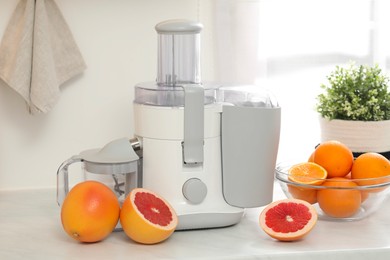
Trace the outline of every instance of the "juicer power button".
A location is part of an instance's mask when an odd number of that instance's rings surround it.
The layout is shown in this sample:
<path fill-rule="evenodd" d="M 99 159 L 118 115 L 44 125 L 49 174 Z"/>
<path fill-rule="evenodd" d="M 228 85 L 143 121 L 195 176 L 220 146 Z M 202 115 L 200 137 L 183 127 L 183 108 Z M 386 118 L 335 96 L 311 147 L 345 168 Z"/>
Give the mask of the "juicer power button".
<path fill-rule="evenodd" d="M 191 178 L 185 182 L 182 188 L 182 191 L 185 198 L 190 202 L 194 204 L 198 204 L 202 202 L 206 196 L 207 194 L 207 187 L 204 182 L 197 178 Z"/>

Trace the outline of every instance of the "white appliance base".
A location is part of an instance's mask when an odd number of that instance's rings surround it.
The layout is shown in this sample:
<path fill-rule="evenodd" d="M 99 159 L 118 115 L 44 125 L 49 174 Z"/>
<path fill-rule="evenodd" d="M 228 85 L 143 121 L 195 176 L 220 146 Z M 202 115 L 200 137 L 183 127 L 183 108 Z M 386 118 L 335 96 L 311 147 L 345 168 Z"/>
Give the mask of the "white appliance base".
<path fill-rule="evenodd" d="M 202 229 L 224 227 L 231 226 L 239 223 L 244 213 L 244 209 L 239 209 L 235 212 L 213 212 L 193 213 L 189 214 L 179 215 L 179 222 L 176 230 L 183 230 Z"/>

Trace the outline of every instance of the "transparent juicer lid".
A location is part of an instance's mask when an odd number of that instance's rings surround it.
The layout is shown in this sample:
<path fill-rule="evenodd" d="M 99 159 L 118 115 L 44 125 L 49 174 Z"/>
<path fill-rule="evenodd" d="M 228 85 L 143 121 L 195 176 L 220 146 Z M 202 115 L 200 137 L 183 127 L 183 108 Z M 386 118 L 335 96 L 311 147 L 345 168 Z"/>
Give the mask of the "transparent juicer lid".
<path fill-rule="evenodd" d="M 200 58 L 200 33 L 203 27 L 200 23 L 186 20 L 170 20 L 157 24 L 155 28 L 158 34 L 158 61 L 157 78 L 156 82 L 150 82 L 140 83 L 135 86 L 135 103 L 159 106 L 167 106 L 171 107 L 184 106 L 184 92 L 183 85 L 190 84 L 196 84 L 201 85 Z M 209 104 L 215 102 L 215 88 L 204 86 L 205 94 L 204 103 Z"/>

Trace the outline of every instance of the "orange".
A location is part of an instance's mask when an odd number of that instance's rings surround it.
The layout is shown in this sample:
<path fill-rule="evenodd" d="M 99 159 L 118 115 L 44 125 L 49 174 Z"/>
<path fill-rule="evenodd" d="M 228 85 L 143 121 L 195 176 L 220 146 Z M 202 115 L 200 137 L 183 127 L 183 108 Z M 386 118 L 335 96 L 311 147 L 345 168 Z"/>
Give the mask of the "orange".
<path fill-rule="evenodd" d="M 102 240 L 108 236 L 113 230 L 118 222 L 120 211 L 120 205 L 114 192 L 108 186 L 96 181 L 85 181 L 74 186 L 67 195 L 61 207 L 61 222 L 66 233 L 74 239 L 83 242 L 97 242 Z"/>
<path fill-rule="evenodd" d="M 146 244 L 155 244 L 163 241 L 170 237 L 176 228 L 178 223 L 178 219 L 174 210 L 168 202 L 154 192 L 141 188 L 136 188 L 129 193 L 123 203 L 120 215 L 120 222 L 125 233 L 133 240 L 139 243 Z"/>
<path fill-rule="evenodd" d="M 317 146 L 314 153 L 314 162 L 320 165 L 325 168 L 328 174 L 328 178 L 337 177 L 343 177 L 347 175 L 351 170 L 353 163 L 354 159 L 352 151 L 348 147 L 342 143 L 338 141 L 330 140 L 332 141 L 326 141 Z"/>
<path fill-rule="evenodd" d="M 321 185 L 328 188 L 324 189 L 319 189 L 317 192 L 317 197 L 318 203 L 321 209 L 329 216 L 337 218 L 343 218 L 350 217 L 357 213 L 360 208 L 362 197 L 360 190 L 354 188 L 359 186 L 348 178 L 336 177 L 328 180 Z M 336 187 L 333 190 L 332 187 Z"/>
<path fill-rule="evenodd" d="M 377 178 L 381 178 L 376 180 L 363 180 L 358 182 L 359 185 L 371 185 L 378 184 L 390 181 L 390 162 L 387 158 L 378 153 L 370 152 L 368 153 L 364 153 L 357 157 L 353 165 L 351 172 L 351 178 L 354 179 Z M 378 191 L 383 190 L 379 188 L 373 191 Z M 389 178 L 386 178 L 387 175 Z"/>
<path fill-rule="evenodd" d="M 267 234 L 273 238 L 282 241 L 291 241 L 298 240 L 304 237 L 312 230 L 316 223 L 318 218 L 317 213 L 313 206 L 305 201 L 296 199 L 284 199 L 272 203 L 265 207 L 260 214 L 259 219 L 260 226 L 264 231 Z"/>
<path fill-rule="evenodd" d="M 321 184 L 327 177 L 327 171 L 321 166 L 315 163 L 311 162 L 304 162 L 302 163 L 296 164 L 290 167 L 288 171 L 288 179 L 294 182 L 301 183 L 299 184 L 317 185 Z"/>
<path fill-rule="evenodd" d="M 311 204 L 315 204 L 317 201 L 317 191 L 318 190 L 309 188 L 297 186 L 290 184 L 287 185 L 288 189 L 288 190 L 292 197 L 296 199 L 300 199 L 305 201 Z"/>
<path fill-rule="evenodd" d="M 304 162 L 291 166 L 288 172 L 288 179 L 299 184 L 308 185 L 319 185 L 327 178 L 327 173 L 325 169 L 319 165 L 312 162 Z M 289 192 L 293 198 L 304 200 L 311 204 L 317 203 L 317 193 L 316 189 L 312 188 L 305 187 L 298 185 L 288 184 L 288 188 Z"/>

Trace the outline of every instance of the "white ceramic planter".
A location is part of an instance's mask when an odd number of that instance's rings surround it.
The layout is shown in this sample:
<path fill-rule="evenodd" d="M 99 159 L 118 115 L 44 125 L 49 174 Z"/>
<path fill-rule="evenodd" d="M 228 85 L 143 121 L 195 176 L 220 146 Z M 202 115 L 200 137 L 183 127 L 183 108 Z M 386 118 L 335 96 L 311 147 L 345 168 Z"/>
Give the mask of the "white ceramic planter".
<path fill-rule="evenodd" d="M 354 153 L 373 152 L 383 153 L 390 151 L 390 120 L 380 121 L 360 121 L 338 120 L 339 119 L 329 120 L 319 117 L 321 133 L 321 142 L 329 140 L 337 140 L 348 146 Z"/>

